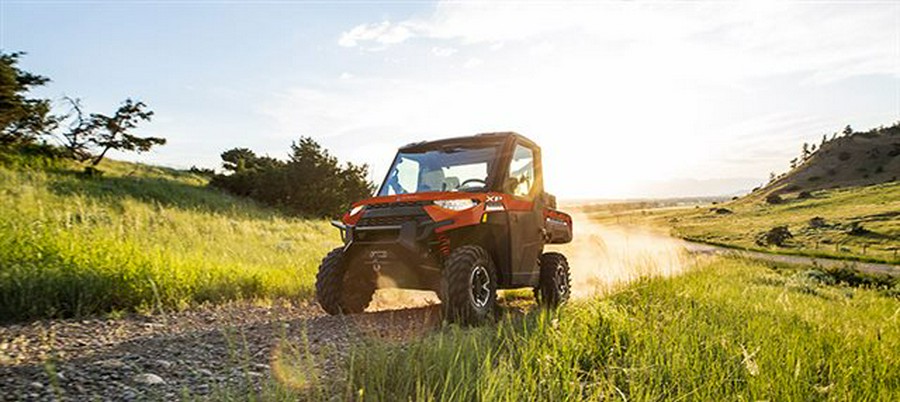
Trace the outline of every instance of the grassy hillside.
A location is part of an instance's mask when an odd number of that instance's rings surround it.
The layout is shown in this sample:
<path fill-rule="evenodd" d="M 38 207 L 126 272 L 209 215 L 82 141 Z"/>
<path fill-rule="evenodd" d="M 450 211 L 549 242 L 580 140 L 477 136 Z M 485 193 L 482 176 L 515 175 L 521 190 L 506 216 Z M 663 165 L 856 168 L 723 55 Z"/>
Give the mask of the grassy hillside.
<path fill-rule="evenodd" d="M 783 203 L 770 205 L 760 195 L 751 195 L 738 200 L 709 207 L 632 211 L 616 214 L 603 213 L 592 216 L 604 223 L 619 223 L 652 224 L 671 228 L 672 234 L 688 239 L 749 249 L 778 253 L 830 257 L 894 263 L 900 263 L 900 181 L 886 184 L 838 189 L 813 191 L 810 198 L 798 198 L 799 192 L 782 193 Z M 756 243 L 759 236 L 777 226 L 786 226 L 793 237 L 780 246 Z"/>
<path fill-rule="evenodd" d="M 793 192 L 856 186 L 864 186 L 892 182 L 900 179 L 900 122 L 890 127 L 874 129 L 866 132 L 857 132 L 824 142 L 820 147 L 794 169 L 767 186 L 762 192 Z"/>
<path fill-rule="evenodd" d="M 80 178 L 74 165 L 30 161 L 27 166 L 13 158 L 0 166 L 0 321 L 45 317 L 65 317 L 119 311 L 143 311 L 159 308 L 179 308 L 200 302 L 263 297 L 308 298 L 311 294 L 314 275 L 320 256 L 340 240 L 326 222 L 295 219 L 204 187 L 204 178 L 175 170 L 111 161 L 99 166 L 106 173 L 100 178 Z"/>
<path fill-rule="evenodd" d="M 496 326 L 467 329 L 449 327 L 413 342 L 398 344 L 375 340 L 355 350 L 344 366 L 344 378 L 334 379 L 336 389 L 312 390 L 312 399 L 337 392 L 343 399 L 374 400 L 658 400 L 897 400 L 900 396 L 900 314 L 900 288 L 862 289 L 834 283 L 824 272 L 786 269 L 773 270 L 759 263 L 735 259 L 716 258 L 702 261 L 684 276 L 641 280 L 605 297 L 572 303 L 553 316 L 536 312 L 509 315 Z M 296 400 L 299 396 L 276 385 L 266 398 Z M 294 372 L 301 378 L 310 362 L 300 359 Z"/>
<path fill-rule="evenodd" d="M 687 239 L 742 248 L 779 253 L 852 259 L 879 262 L 900 263 L 900 132 L 900 122 L 889 127 L 854 133 L 848 130 L 843 136 L 824 141 L 797 164 L 796 168 L 776 179 L 765 187 L 737 200 L 718 205 L 712 208 L 642 210 L 634 211 L 602 209 L 594 216 L 602 221 L 653 223 L 672 229 L 673 234 Z M 765 233 L 784 225 L 791 236 L 783 242 L 772 242 L 762 238 Z"/>

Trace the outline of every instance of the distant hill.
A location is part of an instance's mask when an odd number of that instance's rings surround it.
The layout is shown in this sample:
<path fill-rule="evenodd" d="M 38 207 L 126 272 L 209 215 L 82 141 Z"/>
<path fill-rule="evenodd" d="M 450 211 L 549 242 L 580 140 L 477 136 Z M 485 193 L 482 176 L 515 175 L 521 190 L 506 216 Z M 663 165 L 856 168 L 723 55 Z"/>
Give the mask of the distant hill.
<path fill-rule="evenodd" d="M 900 121 L 889 127 L 873 129 L 865 132 L 854 132 L 848 128 L 843 134 L 824 141 L 816 147 L 810 146 L 810 150 L 795 161 L 796 166 L 789 172 L 777 178 L 761 190 L 763 194 L 780 193 L 870 185 L 897 181 L 900 176 Z"/>

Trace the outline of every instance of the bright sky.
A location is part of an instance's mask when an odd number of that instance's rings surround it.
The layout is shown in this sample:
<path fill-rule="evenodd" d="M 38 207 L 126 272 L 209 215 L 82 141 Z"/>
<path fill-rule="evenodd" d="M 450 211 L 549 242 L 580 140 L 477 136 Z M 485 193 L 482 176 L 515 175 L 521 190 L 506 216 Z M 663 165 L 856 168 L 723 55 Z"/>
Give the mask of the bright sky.
<path fill-rule="evenodd" d="M 275 157 L 285 157 L 291 141 L 302 135 L 313 137 L 343 160 L 370 164 L 374 181 L 380 181 L 397 147 L 413 141 L 494 131 L 517 131 L 537 141 L 544 148 L 547 189 L 563 198 L 703 195 L 746 189 L 765 181 L 770 171 L 783 172 L 804 141 L 818 142 L 823 134 L 841 130 L 846 123 L 862 130 L 900 120 L 900 1 L 749 2 L 677 2 L 375 3 L 196 1 L 89 2 L 67 1 L 24 2 L 0 1 L 0 49 L 27 52 L 21 66 L 54 79 L 37 94 L 58 99 L 65 95 L 82 98 L 88 110 L 109 113 L 127 96 L 146 101 L 157 115 L 140 133 L 165 136 L 170 143 L 148 154 L 117 157 L 178 167 L 218 167 L 220 152 L 241 145 Z"/>

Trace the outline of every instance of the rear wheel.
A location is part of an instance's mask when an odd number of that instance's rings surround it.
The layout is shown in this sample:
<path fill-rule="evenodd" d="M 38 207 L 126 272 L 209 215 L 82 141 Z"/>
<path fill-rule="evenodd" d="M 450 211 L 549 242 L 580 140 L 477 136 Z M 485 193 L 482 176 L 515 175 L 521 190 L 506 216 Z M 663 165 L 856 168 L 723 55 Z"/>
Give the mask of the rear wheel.
<path fill-rule="evenodd" d="M 534 289 L 535 296 L 539 303 L 548 307 L 554 308 L 566 302 L 569 298 L 571 294 L 571 282 L 569 266 L 566 257 L 560 253 L 552 252 L 541 254 L 540 261 L 540 281 L 538 287 Z"/>
<path fill-rule="evenodd" d="M 447 321 L 468 325 L 478 324 L 493 318 L 496 310 L 497 300 L 497 277 L 494 266 L 487 252 L 480 246 L 469 245 L 460 247 L 452 251 L 445 261 L 442 282 L 442 310 Z"/>
<path fill-rule="evenodd" d="M 316 297 L 319 304 L 327 313 L 334 315 L 362 313 L 371 301 L 377 285 L 377 276 L 372 268 L 361 264 L 351 264 L 350 261 L 345 261 L 343 247 L 339 247 L 328 253 L 320 265 L 316 280 Z"/>

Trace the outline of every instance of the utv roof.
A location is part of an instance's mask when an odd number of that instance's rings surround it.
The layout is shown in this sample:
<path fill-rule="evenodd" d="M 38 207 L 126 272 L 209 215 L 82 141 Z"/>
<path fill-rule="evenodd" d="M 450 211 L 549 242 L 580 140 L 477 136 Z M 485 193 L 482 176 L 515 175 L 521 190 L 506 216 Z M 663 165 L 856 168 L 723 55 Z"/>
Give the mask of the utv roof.
<path fill-rule="evenodd" d="M 411 143 L 400 148 L 400 152 L 412 152 L 439 148 L 456 145 L 497 145 L 516 140 L 534 147 L 538 147 L 535 143 L 523 135 L 513 132 L 493 132 L 489 133 L 483 133 L 472 136 L 458 137 L 444 139 L 432 141 L 426 141 Z"/>

